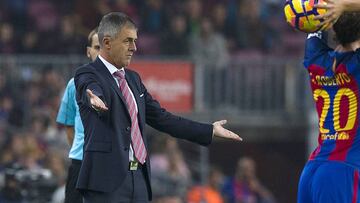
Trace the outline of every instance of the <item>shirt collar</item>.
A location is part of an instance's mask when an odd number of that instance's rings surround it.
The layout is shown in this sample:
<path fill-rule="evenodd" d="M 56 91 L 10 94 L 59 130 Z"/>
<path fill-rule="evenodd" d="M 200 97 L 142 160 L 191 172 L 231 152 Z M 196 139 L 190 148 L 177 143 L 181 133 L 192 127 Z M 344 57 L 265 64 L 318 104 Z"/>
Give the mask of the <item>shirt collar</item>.
<path fill-rule="evenodd" d="M 104 64 L 111 74 L 112 76 L 116 71 L 123 70 L 124 72 L 124 68 L 118 69 L 113 65 L 107 61 L 100 55 L 98 55 L 99 58 Z"/>

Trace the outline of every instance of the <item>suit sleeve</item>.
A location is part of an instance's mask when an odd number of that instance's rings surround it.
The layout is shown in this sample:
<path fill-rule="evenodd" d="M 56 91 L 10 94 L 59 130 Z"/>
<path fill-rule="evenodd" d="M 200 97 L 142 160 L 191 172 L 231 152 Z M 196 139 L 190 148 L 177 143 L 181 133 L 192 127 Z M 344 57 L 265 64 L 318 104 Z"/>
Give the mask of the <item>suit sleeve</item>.
<path fill-rule="evenodd" d="M 77 98 L 77 102 L 79 106 L 79 107 L 84 105 L 90 108 L 91 108 L 91 106 L 89 98 L 88 98 L 86 90 L 88 89 L 90 90 L 97 96 L 106 104 L 104 100 L 103 91 L 98 81 L 96 74 L 92 71 L 90 67 L 84 66 L 77 70 L 74 79 L 76 88 Z"/>
<path fill-rule="evenodd" d="M 144 94 L 145 99 L 146 119 L 146 123 L 152 127 L 160 131 L 170 134 L 171 136 L 183 139 L 203 145 L 208 145 L 211 143 L 212 139 L 213 128 L 212 124 L 206 124 L 194 121 L 174 115 L 169 112 L 165 109 L 160 106 L 159 102 L 154 99 L 153 98 L 150 93 L 148 93 L 145 87 L 141 81 L 140 76 L 139 78 L 141 87 L 141 90 Z"/>

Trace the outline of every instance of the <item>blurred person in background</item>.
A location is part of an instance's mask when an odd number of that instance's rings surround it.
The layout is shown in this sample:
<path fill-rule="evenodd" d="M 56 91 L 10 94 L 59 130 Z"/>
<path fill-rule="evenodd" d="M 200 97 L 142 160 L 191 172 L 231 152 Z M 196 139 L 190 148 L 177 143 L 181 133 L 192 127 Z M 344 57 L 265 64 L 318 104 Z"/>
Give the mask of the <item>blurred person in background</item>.
<path fill-rule="evenodd" d="M 60 28 L 58 36 L 57 44 L 58 44 L 56 52 L 58 53 L 65 54 L 72 54 L 81 53 L 82 50 L 83 52 L 83 44 L 85 44 L 85 37 L 82 36 L 79 32 L 79 26 L 75 23 L 77 23 L 77 15 L 67 15 L 62 17 L 60 24 Z"/>
<path fill-rule="evenodd" d="M 13 174 L 5 174 L 4 177 L 4 181 L 5 183 L 3 187 L 1 188 L 0 193 L 0 202 L 3 203 L 28 203 L 25 199 L 21 193 L 21 183 L 17 180 L 16 179 Z"/>
<path fill-rule="evenodd" d="M 77 188 L 82 191 L 85 203 L 106 202 L 146 202 L 151 201 L 152 197 L 150 177 L 150 161 L 147 150 L 147 140 L 144 133 L 145 123 L 156 129 L 167 133 L 175 137 L 185 139 L 192 142 L 204 145 L 210 144 L 213 136 L 238 140 L 242 140 L 238 135 L 224 128 L 225 120 L 217 121 L 212 124 L 205 124 L 193 121 L 174 115 L 162 108 L 146 89 L 138 74 L 127 68 L 136 49 L 137 28 L 134 22 L 125 14 L 118 12 L 114 12 L 103 16 L 98 31 L 100 46 L 100 53 L 94 62 L 78 68 L 75 75 L 75 84 L 77 91 L 77 101 L 84 126 L 85 138 L 83 163 L 80 171 Z"/>
<path fill-rule="evenodd" d="M 221 33 L 225 36 L 227 32 L 228 27 L 227 26 L 227 13 L 226 4 L 225 6 L 224 2 L 219 2 L 215 4 L 214 4 L 212 8 L 211 9 L 211 19 L 214 25 L 213 27 L 216 32 Z"/>
<path fill-rule="evenodd" d="M 224 36 L 227 42 L 227 46 L 229 50 L 232 50 L 236 48 L 235 36 L 234 31 L 235 30 L 229 19 L 229 15 L 228 10 L 226 7 L 227 5 L 223 2 L 216 2 L 213 6 L 211 10 L 212 10 L 211 15 L 211 19 L 213 23 L 214 31 Z"/>
<path fill-rule="evenodd" d="M 1 1 L 0 6 L 1 7 L 0 12 L 1 12 L 0 17 L 0 21 L 4 19 L 8 20 L 10 23 L 14 25 L 14 29 L 18 35 L 19 34 L 22 33 L 26 27 L 26 25 L 28 18 L 28 12 L 27 12 L 29 0 L 19 0 L 15 1 L 7 0 L 3 0 L 5 1 Z"/>
<path fill-rule="evenodd" d="M 44 147 L 40 145 L 42 144 L 40 142 L 34 134 L 33 132 L 29 131 L 23 133 L 23 140 L 24 146 L 22 158 L 22 165 L 26 168 L 30 170 L 34 170 L 42 168 L 41 161 L 42 159 L 43 161 L 46 155 L 44 152 Z"/>
<path fill-rule="evenodd" d="M 191 35 L 193 34 L 197 34 L 200 32 L 201 22 L 203 15 L 203 5 L 201 0 L 187 0 L 185 3 L 186 10 L 185 10 L 187 18 L 187 23 L 189 27 L 189 31 Z"/>
<path fill-rule="evenodd" d="M 5 176 L 4 185 L 0 197 L 0 202 L 10 203 L 29 202 L 37 201 L 35 202 L 44 202 L 45 199 L 49 200 L 52 192 L 58 187 L 62 186 L 61 181 L 56 183 L 55 179 L 56 179 L 55 175 L 58 175 L 55 170 L 49 170 L 44 168 L 45 154 L 45 150 L 35 136 L 31 131 L 14 131 L 7 134 L 8 141 L 5 142 L 4 148 L 1 152 L 1 171 Z M 56 165 L 60 172 L 64 174 L 64 168 L 57 164 Z M 63 177 L 59 175 L 58 177 Z"/>
<path fill-rule="evenodd" d="M 52 150 L 51 152 L 47 154 L 47 156 L 45 160 L 45 167 L 51 170 L 52 174 L 53 178 L 54 177 L 53 181 L 55 182 L 56 186 L 51 196 L 51 203 L 64 203 L 65 199 L 64 193 L 65 194 L 66 194 L 65 190 L 66 186 L 66 173 L 64 169 L 65 169 L 65 159 L 62 155 L 62 152 L 59 152 L 55 150 Z M 73 203 L 78 203 L 74 201 L 73 201 Z"/>
<path fill-rule="evenodd" d="M 36 30 L 38 36 L 41 40 L 40 45 L 36 47 L 43 53 L 50 54 L 56 53 L 57 50 L 62 48 L 62 45 L 59 46 L 56 42 L 58 40 L 53 40 L 53 36 L 58 34 L 56 30 L 59 24 L 61 18 L 60 14 L 59 9 L 56 4 L 56 1 L 40 0 L 28 0 L 27 3 L 27 10 L 26 8 L 27 15 L 27 19 L 28 25 L 23 27 L 30 28 Z M 26 38 L 23 35 L 21 38 L 22 39 Z M 54 47 L 58 47 L 55 50 Z M 31 50 L 30 53 L 34 53 Z"/>
<path fill-rule="evenodd" d="M 8 78 L 7 80 L 7 75 L 3 72 L 5 72 L 5 70 L 1 70 L 0 79 L 0 96 L 2 96 L 6 94 L 10 94 L 7 92 L 8 90 L 11 86 L 9 83 Z"/>
<path fill-rule="evenodd" d="M 163 0 L 146 0 L 148 1 L 144 1 L 144 3 L 141 14 L 142 24 L 143 31 L 149 34 L 154 34 L 152 35 L 160 34 L 162 30 L 164 25 L 166 24 L 165 20 L 166 20 L 164 7 Z"/>
<path fill-rule="evenodd" d="M 20 164 L 21 160 L 20 158 L 23 154 L 24 148 L 25 150 L 24 139 L 18 133 L 14 132 L 10 132 L 8 135 L 6 140 L 5 140 L 3 148 L 1 150 L 1 166 L 5 168 Z"/>
<path fill-rule="evenodd" d="M 160 136 L 156 139 L 152 148 L 155 150 L 150 157 L 151 164 L 151 169 L 152 173 L 151 180 L 154 202 L 166 202 L 170 199 L 174 200 L 176 199 L 181 202 L 184 200 L 183 198 L 191 182 L 191 175 L 188 166 L 183 157 L 183 153 L 179 147 L 177 140 L 174 138 L 166 136 Z"/>
<path fill-rule="evenodd" d="M 112 10 L 116 11 L 120 11 L 128 14 L 134 21 L 136 23 L 140 21 L 138 13 L 138 7 L 134 6 L 134 1 L 126 0 L 113 0 L 113 4 L 111 6 Z"/>
<path fill-rule="evenodd" d="M 72 12 L 80 16 L 80 24 L 87 28 L 92 28 L 96 27 L 101 18 L 105 11 L 105 13 L 109 12 L 110 8 L 108 8 L 107 3 L 109 1 L 99 0 L 78 0 L 74 1 L 74 9 Z"/>
<path fill-rule="evenodd" d="M 207 102 L 206 107 L 211 109 L 217 105 L 223 105 L 223 99 L 226 93 L 226 84 L 228 83 L 227 72 L 230 58 L 225 38 L 220 34 L 214 31 L 212 23 L 209 18 L 204 17 L 201 21 L 200 26 L 200 31 L 197 33 L 193 33 L 190 38 L 190 54 L 196 66 L 202 70 L 203 70 L 205 91 L 204 100 Z"/>
<path fill-rule="evenodd" d="M 8 54 L 12 54 L 16 52 L 16 38 L 13 25 L 9 23 L 3 22 L 1 22 L 0 25 L 0 53 Z"/>
<path fill-rule="evenodd" d="M 81 165 L 81 161 L 83 157 L 84 133 L 82 122 L 80 117 L 79 108 L 76 101 L 76 91 L 73 77 L 68 83 L 63 96 L 57 117 L 56 121 L 60 124 L 66 126 L 66 133 L 68 141 L 71 147 L 69 154 L 69 158 L 71 159 L 71 164 L 68 170 L 68 175 L 66 183 L 65 194 L 65 203 L 75 203 L 82 202 L 82 197 L 80 193 L 75 189 Z M 91 61 L 95 60 L 99 52 L 100 47 L 97 32 L 97 28 L 93 29 L 88 36 L 88 43 L 86 51 L 86 55 Z"/>
<path fill-rule="evenodd" d="M 243 157 L 238 160 L 236 169 L 235 176 L 225 181 L 222 191 L 225 199 L 225 202 L 230 203 L 275 203 L 274 197 L 269 190 L 262 185 L 258 178 L 256 174 L 256 166 L 255 161 L 251 158 L 247 157 Z"/>
<path fill-rule="evenodd" d="M 14 105 L 13 98 L 9 95 L 4 95 L 6 94 L 2 95 L 1 94 L 0 101 L 0 122 L 8 123 L 10 115 L 13 110 Z"/>
<path fill-rule="evenodd" d="M 43 33 L 50 33 L 55 30 L 58 24 L 58 22 L 60 18 L 60 14 L 55 1 L 41 0 L 31 0 L 27 2 L 27 9 L 29 20 L 35 28 L 39 31 Z"/>
<path fill-rule="evenodd" d="M 220 190 L 223 183 L 223 175 L 222 171 L 218 168 L 213 166 L 210 170 L 208 177 L 208 181 L 206 185 L 202 186 L 195 186 L 191 188 L 187 194 L 187 203 L 223 203 L 225 202 L 223 198 Z"/>
<path fill-rule="evenodd" d="M 195 33 L 191 35 L 190 42 L 190 47 L 191 55 L 195 62 L 195 63 L 210 69 L 223 69 L 227 67 L 229 63 L 229 58 L 230 60 L 229 54 L 224 36 L 214 31 L 213 25 L 210 19 L 204 16 L 201 21 L 199 33 Z"/>
<path fill-rule="evenodd" d="M 18 52 L 25 53 L 37 54 L 39 51 L 40 38 L 37 32 L 33 30 L 28 30 L 24 35 L 23 39 L 21 41 L 21 50 Z"/>
<path fill-rule="evenodd" d="M 173 16 L 171 16 L 169 27 L 163 32 L 163 36 L 161 38 L 161 44 L 160 42 L 161 50 L 161 54 L 163 55 L 174 56 L 188 56 L 189 54 L 189 39 L 187 27 L 187 22 L 185 16 L 184 16 L 180 14 L 176 14 Z"/>
<path fill-rule="evenodd" d="M 38 84 L 42 90 L 41 90 L 40 94 L 39 103 L 42 107 L 47 107 L 53 110 L 53 106 L 51 106 L 53 98 L 58 96 L 63 88 L 65 82 L 60 73 L 59 70 L 54 67 L 53 64 L 48 64 L 48 65 L 43 66 L 40 78 L 37 80 Z"/>
<path fill-rule="evenodd" d="M 262 4 L 260 0 L 240 0 L 238 7 L 238 12 L 235 29 L 236 29 L 236 37 L 237 45 L 239 49 L 254 49 L 260 51 L 268 51 L 272 45 L 274 36 L 273 32 L 274 33 L 266 20 L 262 19 Z"/>
<path fill-rule="evenodd" d="M 359 202 L 359 176 L 360 162 L 359 157 L 360 153 L 359 126 L 359 105 L 360 98 L 359 91 L 360 75 L 359 71 L 360 61 L 360 10 L 353 12 L 343 12 L 332 27 L 334 32 L 337 43 L 336 48 L 330 48 L 328 40 L 328 32 L 324 31 L 309 34 L 305 42 L 305 51 L 303 63 L 304 67 L 308 72 L 311 90 L 313 95 L 314 101 L 318 116 L 318 145 L 311 154 L 301 174 L 298 187 L 298 203 L 328 203 Z"/>
<path fill-rule="evenodd" d="M 8 80 L 5 74 L 1 71 L 0 78 L 0 125 L 2 124 L 4 125 L 8 123 L 8 119 L 11 111 L 13 107 L 13 99 L 11 95 L 9 95 L 8 90 L 8 88 L 11 86 L 8 84 Z"/>

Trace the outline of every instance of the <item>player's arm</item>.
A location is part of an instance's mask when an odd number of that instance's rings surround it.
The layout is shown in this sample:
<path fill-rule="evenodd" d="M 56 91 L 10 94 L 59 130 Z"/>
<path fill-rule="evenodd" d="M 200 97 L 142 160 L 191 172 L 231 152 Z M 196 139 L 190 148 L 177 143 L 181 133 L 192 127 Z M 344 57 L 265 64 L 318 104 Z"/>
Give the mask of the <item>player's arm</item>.
<path fill-rule="evenodd" d="M 72 146 L 74 138 L 74 132 L 75 134 L 74 130 L 74 127 L 72 126 L 66 126 L 66 133 L 68 142 L 70 145 L 71 146 Z"/>
<path fill-rule="evenodd" d="M 327 32 L 322 31 L 318 31 L 320 32 L 312 33 L 308 34 L 305 45 L 305 49 L 304 54 L 305 52 L 304 59 L 304 63 L 305 67 L 308 67 L 309 64 L 312 63 L 312 60 L 319 57 L 320 56 L 331 49 L 327 44 Z"/>
<path fill-rule="evenodd" d="M 360 11 L 360 1 L 358 0 L 324 0 L 324 3 L 320 3 L 314 6 L 318 8 L 326 9 L 327 11 L 326 13 L 315 17 L 315 19 L 321 19 L 324 21 L 318 26 L 322 27 L 321 26 L 328 24 L 328 27 L 331 27 L 337 20 L 343 12 L 345 12 Z"/>

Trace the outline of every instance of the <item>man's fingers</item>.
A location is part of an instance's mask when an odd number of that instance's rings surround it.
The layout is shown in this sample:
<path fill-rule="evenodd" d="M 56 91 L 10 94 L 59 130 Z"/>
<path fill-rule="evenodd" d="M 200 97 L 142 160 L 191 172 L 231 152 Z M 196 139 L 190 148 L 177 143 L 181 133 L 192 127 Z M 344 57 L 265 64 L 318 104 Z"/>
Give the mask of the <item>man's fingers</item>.
<path fill-rule="evenodd" d="M 227 130 L 228 139 L 229 138 L 236 140 L 241 141 L 244 140 L 238 135 L 231 131 Z"/>
<path fill-rule="evenodd" d="M 220 125 L 221 126 L 227 123 L 227 120 L 219 120 L 221 121 L 216 121 L 212 124 L 215 126 L 216 125 Z"/>
<path fill-rule="evenodd" d="M 231 139 L 239 141 L 242 141 L 243 139 L 237 134 L 231 131 L 221 127 L 219 133 L 216 134 L 217 138 L 218 137 L 224 138 Z"/>
<path fill-rule="evenodd" d="M 93 103 L 93 108 L 94 106 L 95 110 L 101 110 L 103 111 L 108 110 L 108 109 L 104 103 L 99 99 L 97 97 Z"/>
<path fill-rule="evenodd" d="M 316 26 L 320 28 L 323 27 L 323 28 L 321 29 L 326 30 L 330 28 L 334 25 L 337 20 L 336 18 L 335 20 L 333 16 L 331 16 L 331 17 L 323 21 Z"/>
<path fill-rule="evenodd" d="M 324 18 L 324 14 L 319 14 L 321 15 L 316 15 L 314 18 L 314 20 L 319 20 Z"/>
<path fill-rule="evenodd" d="M 323 29 L 326 30 L 330 29 L 334 24 L 335 21 L 332 21 L 328 23 L 323 25 L 324 26 Z"/>
<path fill-rule="evenodd" d="M 319 20 L 323 19 L 323 21 L 318 24 L 317 27 L 319 28 L 325 26 L 324 28 L 325 30 L 331 27 L 335 23 L 337 19 L 336 20 L 336 15 L 332 12 L 329 13 L 317 16 L 315 17 Z"/>
<path fill-rule="evenodd" d="M 102 110 L 105 111 L 109 109 L 103 104 L 101 107 Z"/>
<path fill-rule="evenodd" d="M 319 4 L 315 4 L 314 7 L 318 9 L 326 9 L 327 10 L 333 8 L 333 5 L 329 4 L 321 3 Z"/>
<path fill-rule="evenodd" d="M 91 90 L 87 89 L 86 91 L 89 97 L 94 97 L 95 96 L 92 92 Z"/>
<path fill-rule="evenodd" d="M 221 120 L 213 123 L 214 129 L 214 136 L 220 137 L 222 138 L 233 139 L 238 141 L 242 141 L 243 140 L 240 136 L 229 130 L 224 128 L 225 127 L 221 126 L 227 123 L 227 120 Z"/>
<path fill-rule="evenodd" d="M 327 24 L 328 24 L 328 23 L 324 21 L 320 23 L 316 26 L 319 28 L 321 28 Z M 327 27 L 327 26 L 326 25 L 326 27 Z"/>
<path fill-rule="evenodd" d="M 243 139 L 238 135 L 230 131 L 230 133 L 233 138 L 234 139 L 239 141 L 243 141 Z"/>
<path fill-rule="evenodd" d="M 223 125 L 227 123 L 227 120 L 220 120 L 218 123 L 221 125 Z"/>
<path fill-rule="evenodd" d="M 333 0 L 323 0 L 324 3 L 321 4 L 333 4 Z"/>
<path fill-rule="evenodd" d="M 314 20 L 325 20 L 331 17 L 333 13 L 332 12 L 328 12 L 324 14 L 316 15 L 314 18 Z"/>
<path fill-rule="evenodd" d="M 105 111 L 109 109 L 104 105 L 103 104 L 95 103 L 96 104 L 92 104 L 92 108 L 97 111 Z"/>
<path fill-rule="evenodd" d="M 321 14 L 314 17 L 314 20 L 325 20 L 323 21 L 329 20 L 333 20 L 334 16 L 334 12 L 333 11 L 329 11 L 324 14 Z"/>
<path fill-rule="evenodd" d="M 101 99 L 99 98 L 94 94 L 93 94 L 91 90 L 87 89 L 86 91 L 90 99 L 91 106 L 94 110 L 99 111 L 104 111 L 108 110 L 108 109 Z"/>

